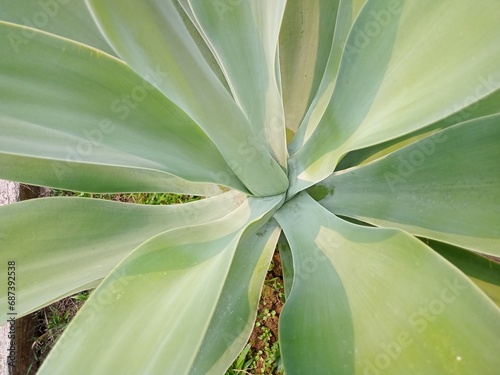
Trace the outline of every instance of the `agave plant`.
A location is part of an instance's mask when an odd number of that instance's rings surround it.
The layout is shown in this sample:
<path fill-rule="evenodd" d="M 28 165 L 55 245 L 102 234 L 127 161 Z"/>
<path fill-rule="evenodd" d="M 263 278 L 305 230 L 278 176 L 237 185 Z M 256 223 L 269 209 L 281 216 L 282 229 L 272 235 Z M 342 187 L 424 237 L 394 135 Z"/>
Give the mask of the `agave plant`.
<path fill-rule="evenodd" d="M 15 295 L 7 292 L 6 277 L 1 278 L 2 319 L 26 314 L 76 291 L 98 287 L 69 326 L 40 370 L 40 374 L 222 374 L 244 347 L 252 329 L 261 287 L 276 245 L 281 253 L 287 298 L 279 322 L 279 339 L 285 374 L 495 374 L 500 364 L 500 266 L 482 255 L 500 256 L 500 1 L 336 0 L 257 0 L 39 1 L 1 0 L 0 25 L 0 178 L 63 189 L 97 193 L 134 192 L 176 192 L 207 197 L 197 202 L 168 206 L 147 206 L 80 198 L 58 197 L 17 203 L 0 208 L 1 268 L 16 265 Z"/>

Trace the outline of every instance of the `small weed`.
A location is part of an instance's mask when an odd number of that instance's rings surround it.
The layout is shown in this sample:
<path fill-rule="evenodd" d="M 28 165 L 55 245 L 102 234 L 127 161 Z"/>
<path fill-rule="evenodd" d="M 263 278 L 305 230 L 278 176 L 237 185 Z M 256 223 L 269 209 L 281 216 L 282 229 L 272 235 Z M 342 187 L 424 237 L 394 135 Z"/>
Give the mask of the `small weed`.
<path fill-rule="evenodd" d="M 279 317 L 285 299 L 284 288 L 282 278 L 281 263 L 278 252 L 276 252 L 270 265 L 267 276 L 262 289 L 261 298 L 259 304 L 258 313 L 253 332 L 250 337 L 251 348 L 248 355 L 252 360 L 249 369 L 249 373 L 257 375 L 263 374 L 268 375 L 280 375 L 284 374 L 278 340 L 278 325 Z"/>
<path fill-rule="evenodd" d="M 118 201 L 128 203 L 151 205 L 165 205 L 185 203 L 202 199 L 198 196 L 185 195 L 168 193 L 149 193 L 107 194 L 99 194 L 76 192 L 53 189 L 51 196 L 70 196 Z"/>
<path fill-rule="evenodd" d="M 129 198 L 133 200 L 133 203 L 139 204 L 156 205 L 165 205 L 185 203 L 201 199 L 201 197 L 168 193 L 160 193 L 146 194 L 140 193 L 142 194 L 131 194 Z"/>
<path fill-rule="evenodd" d="M 251 368 L 255 374 L 267 374 L 279 375 L 284 373 L 281 365 L 279 344 L 277 338 L 278 317 L 276 311 L 263 308 L 259 314 L 255 326 L 254 333 L 258 334 L 253 346 L 257 349 L 255 353 Z"/>
<path fill-rule="evenodd" d="M 40 330 L 42 334 L 34 339 L 32 346 L 36 354 L 37 360 L 43 360 L 54 345 L 57 340 L 80 308 L 88 298 L 90 291 L 84 291 L 54 303 L 42 309 L 38 312 L 40 323 Z"/>
<path fill-rule="evenodd" d="M 224 375 L 233 375 L 248 374 L 252 374 L 247 370 L 249 370 L 254 360 L 252 358 L 248 359 L 251 346 L 249 342 L 242 351 L 234 362 L 230 369 Z"/>
<path fill-rule="evenodd" d="M 283 285 L 282 278 L 280 277 L 273 277 L 275 278 L 265 280 L 265 285 L 272 287 L 273 289 L 274 290 L 278 292 L 278 296 L 283 303 L 285 302 L 284 283 Z"/>

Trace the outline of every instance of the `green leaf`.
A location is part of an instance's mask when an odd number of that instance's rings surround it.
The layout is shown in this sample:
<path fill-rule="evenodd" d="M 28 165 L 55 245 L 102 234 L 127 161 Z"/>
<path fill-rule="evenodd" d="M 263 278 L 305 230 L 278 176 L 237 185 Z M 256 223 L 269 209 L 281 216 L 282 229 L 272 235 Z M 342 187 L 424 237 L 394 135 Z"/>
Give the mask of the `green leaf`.
<path fill-rule="evenodd" d="M 181 191 L 183 187 L 199 191 L 205 182 L 216 183 L 247 191 L 229 167 L 213 143 L 189 117 L 159 92 L 154 86 L 131 71 L 123 62 L 83 45 L 33 30 L 39 35 L 31 41 L 30 48 L 12 54 L 4 43 L 0 51 L 0 74 L 1 84 L 0 121 L 4 135 L 0 140 L 0 160 L 6 164 L 13 162 L 2 177 L 62 188 L 75 188 L 88 191 L 94 183 L 100 190 L 109 188 L 130 191 L 142 185 L 158 191 Z M 0 22 L 0 33 L 20 32 L 26 28 Z M 166 79 L 163 71 L 157 69 L 150 71 L 150 76 L 159 82 Z M 145 177 L 147 183 L 131 182 L 131 172 L 134 178 Z M 28 158 L 38 159 L 30 168 Z M 107 182 L 95 182 L 97 175 Z M 196 181 L 194 187 L 189 187 L 189 181 Z M 154 183 L 156 175 L 163 181 Z M 169 182 L 160 190 L 160 183 Z M 87 179 L 95 171 L 96 177 Z M 79 174 L 80 165 L 84 170 Z"/>
<path fill-rule="evenodd" d="M 337 167 L 337 171 L 358 165 L 366 164 L 416 141 L 432 134 L 438 131 L 462 122 L 494 114 L 500 113 L 500 89 L 496 90 L 485 97 L 477 101 L 483 88 L 481 86 L 477 88 L 475 93 L 469 97 L 460 105 L 455 106 L 449 116 L 431 125 L 389 141 L 348 153 L 341 161 Z"/>
<path fill-rule="evenodd" d="M 157 235 L 134 250 L 111 272 L 94 292 L 61 337 L 40 370 L 39 375 L 56 373 L 75 374 L 121 374 L 125 373 L 142 374 L 189 374 L 211 323 L 231 268 L 237 247 L 244 231 L 251 223 L 267 219 L 276 205 L 281 204 L 282 196 L 272 198 L 244 199 L 242 205 L 221 219 L 204 224 L 176 229 Z M 130 353 L 130 347 L 134 347 L 133 360 L 124 360 L 123 353 Z"/>
<path fill-rule="evenodd" d="M 167 192 L 206 196 L 213 196 L 221 193 L 221 189 L 215 184 L 190 182 L 158 170 L 133 167 L 127 167 L 87 163 L 74 159 L 76 149 L 71 147 L 66 155 L 68 159 L 64 160 L 38 157 L 32 157 L 0 152 L 0 163 L 2 167 L 0 175 L 3 179 L 34 185 L 44 186 L 59 189 L 92 193 L 159 192 Z M 84 139 L 76 142 L 76 146 L 83 144 L 88 140 Z M 220 182 L 227 182 L 226 177 Z M 225 177 L 221 172 L 220 176 Z"/>
<path fill-rule="evenodd" d="M 209 45 L 218 61 L 224 73 L 236 102 L 248 119 L 262 143 L 268 146 L 267 150 L 285 170 L 287 154 L 285 136 L 284 113 L 275 70 L 278 35 L 286 1 L 282 0 L 269 2 L 265 1 L 241 2 L 225 9 L 209 1 L 198 1 L 188 0 L 192 12 Z M 264 93 L 256 96 L 255 93 Z"/>
<path fill-rule="evenodd" d="M 291 249 L 285 235 L 282 233 L 280 236 L 278 243 L 278 247 L 281 261 L 285 294 L 287 300 L 293 285 L 294 272 L 293 263 L 293 258 Z"/>
<path fill-rule="evenodd" d="M 500 307 L 500 264 L 496 261 L 460 248 L 444 243 L 431 240 L 425 240 L 426 244 L 467 275 L 484 293 L 490 297 L 497 306 Z"/>
<path fill-rule="evenodd" d="M 283 89 L 283 103 L 285 111 L 286 125 L 291 134 L 295 134 L 319 87 L 327 62 L 334 32 L 339 1 L 324 0 L 320 1 L 308 2 L 297 0 L 287 0 L 279 37 L 279 51 L 281 78 Z"/>
<path fill-rule="evenodd" d="M 328 7 L 330 11 L 335 11 L 336 17 L 335 26 L 330 29 L 325 24 L 319 32 L 319 39 L 326 39 L 330 42 L 326 51 L 330 52 L 327 58 L 326 65 L 321 70 L 320 85 L 312 91 L 313 95 L 310 100 L 307 112 L 301 120 L 300 127 L 289 147 L 290 154 L 294 154 L 300 149 L 316 128 L 322 117 L 331 99 L 337 78 L 340 62 L 352 24 L 358 15 L 366 0 L 352 0 L 328 1 L 326 0 L 321 2 L 321 7 Z M 334 16 L 324 9 L 320 9 L 320 18 L 325 22 L 335 20 Z M 300 53 L 299 58 L 306 61 L 310 61 L 310 55 L 307 53 L 307 59 L 304 59 L 304 55 Z M 304 6 L 308 6 L 314 3 L 305 2 L 301 2 Z M 330 33 L 334 29 L 333 40 Z M 295 76 L 301 77 L 297 72 Z M 322 61 L 318 65 L 323 66 Z M 284 101 L 286 106 L 286 95 Z M 297 92 L 302 93 L 298 89 Z"/>
<path fill-rule="evenodd" d="M 500 115 L 492 115 L 456 125 L 416 142 L 365 166 L 336 173 L 318 185 L 333 193 L 322 197 L 320 203 L 334 213 L 352 217 L 379 226 L 395 226 L 416 235 L 434 239 L 470 249 L 500 256 L 500 195 L 500 170 L 498 166 L 500 159 Z"/>
<path fill-rule="evenodd" d="M 156 206 L 139 205 L 83 198 L 51 198 L 31 200 L 0 207 L 0 239 L 2 244 L 1 263 L 4 271 L 8 260 L 16 261 L 19 277 L 16 282 L 17 303 L 16 308 L 18 314 L 25 314 L 70 294 L 84 286 L 101 280 L 127 255 L 143 242 L 156 235 L 169 229 L 208 222 L 221 218 L 242 204 L 242 195 L 231 192 L 216 197 L 182 205 Z M 3 277 L 0 281 L 0 301 L 2 306 L 7 303 L 7 279 Z"/>
<path fill-rule="evenodd" d="M 396 229 L 369 228 L 345 222 L 323 208 L 306 194 L 301 193 L 282 207 L 275 215 L 291 245 L 295 272 L 293 288 L 280 317 L 280 340 L 286 374 L 388 374 L 495 374 L 500 364 L 497 349 L 500 344 L 500 310 L 464 275 L 421 242 L 404 232 Z"/>
<path fill-rule="evenodd" d="M 43 0 L 39 1 L 27 0 L 0 0 L 0 20 L 44 31 L 82 43 L 100 50 L 114 56 L 115 54 L 98 29 L 83 0 Z M 9 41 L 12 52 L 16 53 L 23 49 L 30 49 L 32 39 L 37 38 L 39 34 L 30 29 L 26 28 L 24 29 L 10 30 L 5 36 Z"/>
<path fill-rule="evenodd" d="M 200 29 L 197 21 L 192 12 L 187 0 L 178 0 L 178 3 L 174 2 L 184 23 L 195 43 L 210 67 L 219 80 L 224 86 L 229 93 L 230 89 L 222 71 L 218 63 L 209 47 L 201 29 Z"/>
<path fill-rule="evenodd" d="M 102 31 L 109 42 L 121 57 L 141 76 L 148 80 L 148 72 L 151 67 L 157 67 L 168 74 L 168 78 L 158 82 L 158 89 L 188 114 L 208 135 L 216 145 L 237 176 L 254 195 L 263 196 L 275 195 L 284 192 L 288 186 L 288 180 L 283 170 L 267 151 L 266 144 L 259 137 L 258 133 L 217 78 L 197 47 L 176 8 L 171 1 L 153 0 L 147 3 L 109 1 L 105 2 L 89 0 L 88 4 Z M 199 93 L 207 93 L 202 98 Z M 145 18 L 149 22 L 142 22 Z"/>
<path fill-rule="evenodd" d="M 500 25 L 496 16 L 500 10 L 500 3 L 494 0 L 488 0 L 480 7 L 471 0 L 462 1 L 458 4 L 451 0 L 436 2 L 391 1 L 373 0 L 365 4 L 355 22 L 348 37 L 332 98 L 325 113 L 317 127 L 306 143 L 290 160 L 290 196 L 330 175 L 341 157 L 348 151 L 373 145 L 415 131 L 447 117 L 452 110 L 480 90 L 477 101 L 500 87 L 500 66 L 497 62 L 500 55 Z M 453 81 L 452 89 L 442 90 L 450 85 Z"/>
<path fill-rule="evenodd" d="M 272 220 L 257 230 L 246 230 L 238 245 L 219 300 L 208 329 L 190 373 L 191 375 L 222 374 L 228 368 L 244 347 L 253 329 L 257 313 L 257 309 L 263 283 L 273 255 L 280 232 L 276 222 Z"/>

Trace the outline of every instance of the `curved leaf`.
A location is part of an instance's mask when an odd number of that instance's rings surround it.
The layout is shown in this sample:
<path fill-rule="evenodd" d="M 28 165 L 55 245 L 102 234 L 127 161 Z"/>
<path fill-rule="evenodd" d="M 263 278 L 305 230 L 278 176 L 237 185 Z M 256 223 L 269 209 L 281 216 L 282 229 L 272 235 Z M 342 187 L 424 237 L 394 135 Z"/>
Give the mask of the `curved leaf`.
<path fill-rule="evenodd" d="M 302 192 L 282 207 L 275 215 L 290 243 L 293 255 L 295 274 L 292 290 L 280 317 L 280 340 L 286 374 L 378 374 L 465 374 L 477 373 L 495 375 L 500 364 L 497 349 L 500 344 L 500 310 L 464 275 L 421 242 L 401 230 L 363 227 L 343 221 L 323 208 L 307 195 Z"/>
<path fill-rule="evenodd" d="M 289 150 L 290 154 L 295 154 L 304 144 L 309 138 L 318 125 L 326 110 L 331 99 L 337 78 L 342 55 L 346 46 L 346 42 L 353 23 L 354 22 L 366 0 L 341 0 L 337 2 L 325 1 L 323 3 L 329 3 L 329 7 L 338 6 L 333 40 L 330 44 L 328 59 L 317 91 L 313 92 L 314 96 L 305 116 L 302 120 L 298 130 L 289 146 Z M 321 29 L 321 33 L 330 33 Z M 322 16 L 327 14 L 327 12 L 322 11 Z"/>
<path fill-rule="evenodd" d="M 238 3 L 224 11 L 209 1 L 199 1 L 187 0 L 201 31 L 205 36 L 225 75 L 236 102 L 240 107 L 263 144 L 269 146 L 268 151 L 285 170 L 287 154 L 285 136 L 284 113 L 275 70 L 278 35 L 286 1 L 282 0 L 269 2 L 265 0 Z"/>
<path fill-rule="evenodd" d="M 65 160 L 48 158 L 24 156 L 0 152 L 0 163 L 2 167 L 0 174 L 4 179 L 34 185 L 44 186 L 59 189 L 93 193 L 111 193 L 166 192 L 187 194 L 203 196 L 212 196 L 220 194 L 221 190 L 217 184 L 191 182 L 158 170 L 141 168 L 85 163 L 74 158 L 80 156 L 70 147 Z M 85 144 L 87 140 L 77 141 L 76 145 Z M 220 182 L 228 182 L 225 178 Z M 217 176 L 223 175 L 213 173 Z"/>
<path fill-rule="evenodd" d="M 23 315 L 70 294 L 84 286 L 104 278 L 122 259 L 143 242 L 159 233 L 172 229 L 217 220 L 242 205 L 242 196 L 233 191 L 216 197 L 182 205 L 152 206 L 129 204 L 84 198 L 49 198 L 26 201 L 0 207 L 0 242 L 2 250 L 0 254 L 2 269 L 6 269 L 7 259 L 16 261 L 19 277 L 16 283 L 17 304 L 16 308 L 18 315 Z M 2 305 L 7 301 L 7 279 L 3 277 L 0 281 L 0 301 Z"/>
<path fill-rule="evenodd" d="M 395 226 L 416 235 L 427 237 L 486 253 L 500 255 L 500 195 L 500 171 L 498 167 L 500 160 L 500 115 L 493 115 L 453 126 L 399 150 L 365 166 L 334 174 L 315 188 L 324 191 L 320 203 L 334 213 L 349 216 L 379 226 Z"/>
<path fill-rule="evenodd" d="M 447 117 L 454 107 L 461 104 L 481 87 L 477 100 L 500 88 L 500 67 L 497 62 L 500 55 L 500 27 L 496 15 L 500 10 L 500 3 L 494 0 L 485 1 L 480 8 L 473 0 L 462 1 L 458 4 L 451 0 L 420 3 L 409 1 L 395 1 L 371 0 L 366 3 L 352 27 L 348 38 L 331 101 L 320 123 L 304 146 L 290 159 L 291 195 L 323 179 L 332 173 L 341 156 L 349 151 L 379 143 L 412 132 Z M 453 81 L 453 89 L 441 90 Z"/>
<path fill-rule="evenodd" d="M 88 4 L 99 26 L 109 42 L 121 57 L 139 74 L 148 81 L 148 67 L 155 66 L 167 73 L 168 78 L 158 82 L 158 89 L 188 114 L 208 135 L 217 146 L 237 176 L 254 195 L 267 196 L 279 194 L 285 191 L 288 186 L 288 180 L 283 170 L 267 151 L 265 145 L 257 132 L 212 71 L 197 47 L 172 1 L 151 0 L 147 3 L 127 1 L 97 1 L 89 0 Z M 200 98 L 200 92 L 209 94 Z"/>
<path fill-rule="evenodd" d="M 191 375 L 222 374 L 228 368 L 244 347 L 252 331 L 257 313 L 257 309 L 263 283 L 273 256 L 280 230 L 276 222 L 273 220 L 263 225 L 256 233 L 255 230 L 246 230 L 241 239 L 237 248 L 219 300 L 208 329 L 190 373 Z"/>
<path fill-rule="evenodd" d="M 500 307 L 500 263 L 463 249 L 448 244 L 430 240 L 425 240 L 426 244 L 467 275 L 484 293 L 490 297 L 497 306 Z"/>
<path fill-rule="evenodd" d="M 176 0 L 179 2 L 175 3 L 184 24 L 192 37 L 201 53 L 216 76 L 229 93 L 230 91 L 229 86 L 218 62 L 209 47 L 206 38 L 203 34 L 196 19 L 193 14 L 187 0 Z"/>
<path fill-rule="evenodd" d="M 287 300 L 293 285 L 294 272 L 292 251 L 284 233 L 283 232 L 280 236 L 278 243 L 278 247 L 281 261 L 285 294 Z"/>
<path fill-rule="evenodd" d="M 39 371 L 39 375 L 56 373 L 87 374 L 117 374 L 128 373 L 148 375 L 162 373 L 185 375 L 190 372 L 211 322 L 231 267 L 239 241 L 246 227 L 253 222 L 267 219 L 275 206 L 281 203 L 282 196 L 270 198 L 245 199 L 242 205 L 221 219 L 204 224 L 176 229 L 157 235 L 134 250 L 111 272 L 94 292 L 63 334 Z M 133 361 L 124 359 L 124 355 L 130 355 L 130 347 L 134 348 Z"/>
<path fill-rule="evenodd" d="M 6 34 L 6 36 L 12 48 L 12 52 L 16 53 L 23 49 L 29 49 L 30 43 L 33 38 L 37 38 L 39 34 L 28 28 L 41 30 L 79 42 L 95 48 L 114 56 L 115 54 L 98 29 L 83 0 L 43 0 L 39 1 L 27 0 L 0 0 L 0 20 L 28 27 L 23 29 L 11 30 Z"/>
<path fill-rule="evenodd" d="M 279 37 L 279 51 L 281 78 L 283 89 L 283 103 L 285 112 L 286 126 L 291 135 L 295 134 L 318 89 L 325 70 L 336 24 L 337 13 L 340 1 L 325 0 L 310 2 L 298 0 L 287 0 Z"/>
<path fill-rule="evenodd" d="M 427 136 L 428 136 L 438 131 L 465 121 L 473 120 L 477 118 L 500 113 L 500 88 L 478 101 L 481 91 L 481 87 L 478 87 L 475 93 L 469 97 L 462 103 L 453 108 L 451 114 L 444 119 L 411 133 L 402 136 L 392 140 L 348 153 L 341 161 L 336 169 L 339 170 L 346 169 L 357 165 L 366 164 Z"/>
<path fill-rule="evenodd" d="M 163 181 L 172 181 L 164 188 L 177 190 L 192 181 L 218 183 L 246 191 L 234 174 L 227 174 L 231 170 L 211 141 L 189 117 L 160 93 L 155 87 L 135 74 L 122 62 L 83 45 L 37 31 L 38 36 L 30 42 L 30 48 L 12 54 L 5 43 L 0 45 L 0 94 L 3 98 L 0 104 L 0 123 L 3 133 L 0 143 L 0 158 L 5 158 L 3 162 L 12 161 L 13 156 L 39 158 L 38 165 L 43 164 L 46 175 L 44 182 L 50 182 L 49 186 L 65 187 L 64 181 L 71 178 L 78 179 L 86 187 L 85 175 L 79 176 L 77 170 L 80 163 L 87 164 L 84 168 L 91 169 L 90 163 L 96 165 L 96 172 L 105 177 L 105 170 L 122 184 L 121 191 L 130 191 L 132 187 L 126 185 L 132 168 L 137 171 L 133 174 L 151 179 L 152 174 L 160 175 Z M 6 33 L 25 29 L 11 24 L 0 23 L 0 33 Z M 24 180 L 33 180 L 33 168 L 16 171 Z M 159 82 L 166 79 L 159 70 L 150 72 Z M 16 163 L 25 164 L 25 159 Z"/>

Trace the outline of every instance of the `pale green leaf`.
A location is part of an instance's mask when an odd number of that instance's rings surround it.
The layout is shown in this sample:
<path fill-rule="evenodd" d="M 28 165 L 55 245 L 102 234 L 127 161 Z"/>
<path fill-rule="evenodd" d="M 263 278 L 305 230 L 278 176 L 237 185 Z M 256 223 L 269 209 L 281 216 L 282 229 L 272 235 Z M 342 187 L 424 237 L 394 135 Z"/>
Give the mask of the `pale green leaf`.
<path fill-rule="evenodd" d="M 208 329 L 190 373 L 191 375 L 222 374 L 228 368 L 244 347 L 252 331 L 257 313 L 257 308 L 262 286 L 272 258 L 280 232 L 277 223 L 273 220 L 255 231 L 247 229 L 243 235 L 237 248 L 219 300 Z"/>
<path fill-rule="evenodd" d="M 174 228 L 203 223 L 219 219 L 238 207 L 242 204 L 242 196 L 233 191 L 216 197 L 182 205 L 152 206 L 130 204 L 83 198 L 51 198 L 31 200 L 0 207 L 0 240 L 2 249 L 0 256 L 2 270 L 5 270 L 8 260 L 15 260 L 19 277 L 16 282 L 16 311 L 20 315 L 33 311 L 50 302 L 59 299 L 103 278 L 129 253 L 143 242 L 160 233 Z M 7 301 L 7 279 L 3 277 L 0 281 L 0 300 L 2 307 Z M 0 319 L 6 319 L 5 315 Z"/>
<path fill-rule="evenodd" d="M 155 375 L 161 373 L 181 375 L 190 373 L 196 357 L 209 328 L 228 277 L 238 244 L 245 229 L 253 222 L 267 219 L 276 205 L 280 204 L 282 196 L 268 198 L 244 198 L 242 205 L 221 219 L 204 224 L 176 229 L 160 234 L 141 245 L 125 258 L 104 280 L 91 296 L 61 337 L 40 370 L 38 374 L 134 374 Z"/>
<path fill-rule="evenodd" d="M 283 103 L 285 111 L 286 125 L 291 134 L 295 134 L 321 82 L 331 47 L 339 3 L 339 0 L 335 1 L 328 0 L 314 1 L 288 0 L 287 2 L 279 37 L 279 53 L 281 73 L 281 80 L 283 88 Z"/>
<path fill-rule="evenodd" d="M 16 53 L 23 49 L 30 49 L 32 39 L 37 38 L 39 34 L 31 29 L 36 29 L 44 31 L 86 44 L 107 53 L 111 55 L 116 55 L 99 31 L 86 6 L 84 0 L 42 0 L 38 1 L 28 0 L 0 0 L 0 20 L 26 26 L 27 28 L 10 30 L 5 36 L 10 43 L 11 51 Z"/>
<path fill-rule="evenodd" d="M 425 239 L 424 242 L 467 275 L 485 294 L 493 300 L 498 307 L 500 307 L 500 268 L 499 257 L 496 261 L 455 246 L 431 240 Z"/>
<path fill-rule="evenodd" d="M 166 192 L 206 196 L 212 196 L 220 194 L 221 190 L 217 184 L 209 183 L 198 183 L 184 180 L 168 173 L 153 169 L 87 163 L 73 159 L 79 155 L 70 151 L 66 154 L 67 160 L 53 158 L 24 156 L 0 152 L 0 176 L 4 179 L 34 185 L 44 186 L 53 188 L 92 193 L 111 193 Z M 77 142 L 77 144 L 83 144 L 87 141 L 84 139 Z M 220 183 L 228 183 L 227 179 L 223 178 Z M 213 176 L 226 176 L 220 173 Z"/>
<path fill-rule="evenodd" d="M 278 247 L 281 261 L 285 294 L 286 298 L 288 298 L 293 285 L 294 272 L 292 251 L 284 233 L 283 232 L 280 236 L 278 243 Z"/>
<path fill-rule="evenodd" d="M 148 81 L 148 70 L 155 66 L 165 72 L 168 78 L 158 82 L 158 89 L 188 114 L 208 135 L 216 145 L 235 173 L 250 191 L 256 195 L 274 195 L 284 192 L 289 183 L 283 170 L 267 151 L 266 144 L 259 137 L 258 133 L 215 75 L 200 52 L 173 3 L 168 1 L 153 0 L 147 3 L 127 1 L 108 1 L 104 2 L 89 0 L 88 4 L 102 31 L 111 45 L 129 66 Z"/>
<path fill-rule="evenodd" d="M 16 54 L 11 54 L 5 40 L 0 45 L 0 97 L 0 123 L 3 133 L 0 139 L 0 159 L 4 164 L 14 162 L 10 169 L 27 165 L 27 158 L 38 158 L 36 166 L 8 172 L 1 177 L 65 188 L 65 181 L 81 190 L 87 190 L 91 185 L 87 178 L 94 165 L 96 174 L 104 179 L 115 178 L 109 185 L 120 186 L 122 191 L 130 191 L 141 184 L 136 182 L 129 186 L 130 174 L 150 180 L 145 184 L 158 190 L 161 184 L 152 181 L 156 175 L 164 182 L 169 182 L 162 191 L 179 191 L 185 186 L 195 191 L 205 182 L 222 184 L 246 191 L 229 167 L 215 146 L 201 129 L 183 112 L 159 92 L 152 84 L 138 76 L 119 60 L 83 45 L 37 31 L 39 35 L 30 42 L 30 48 L 21 50 Z M 7 34 L 12 31 L 22 31 L 23 27 L 0 22 L 0 33 Z M 150 71 L 150 78 L 159 82 L 166 79 L 165 73 L 157 67 Z M 42 167 L 45 174 L 38 182 L 31 173 L 36 168 Z M 82 175 L 77 174 L 81 163 L 85 164 Z M 188 181 L 195 181 L 195 187 L 190 188 Z M 107 185 L 98 181 L 96 185 Z"/>
<path fill-rule="evenodd" d="M 321 63 L 317 64 L 323 68 L 322 73 L 319 86 L 314 85 L 314 89 L 311 93 L 313 96 L 309 98 L 308 107 L 305 117 L 300 118 L 300 127 L 289 147 L 290 154 L 294 154 L 300 149 L 316 128 L 323 115 L 330 101 L 335 85 L 341 59 L 351 27 L 359 13 L 366 0 L 341 0 L 339 1 L 323 0 L 320 5 L 336 12 L 336 20 L 334 29 L 333 40 L 330 34 L 333 29 L 328 29 L 328 25 L 324 25 L 319 31 L 319 39 L 326 39 L 330 41 L 328 48 L 325 50 L 330 52 L 327 56 L 326 67 Z M 334 16 L 329 14 L 325 9 L 321 9 L 321 18 L 325 23 L 330 18 L 330 22 L 335 20 Z M 310 61 L 310 54 L 306 54 L 307 58 L 301 55 L 298 56 L 305 61 Z M 303 96 L 302 91 L 299 89 L 295 91 L 295 95 Z M 300 2 L 306 6 L 317 2 Z M 284 101 L 286 106 L 286 96 L 284 96 Z M 296 76 L 301 76 L 296 71 Z"/>
<path fill-rule="evenodd" d="M 197 21 L 192 12 L 187 0 L 178 0 L 174 4 L 177 8 L 184 24 L 192 37 L 201 53 L 219 80 L 224 86 L 229 93 L 230 89 L 218 62 L 207 44 L 206 39 L 201 30 Z"/>
<path fill-rule="evenodd" d="M 351 217 L 379 226 L 395 226 L 416 235 L 427 237 L 486 253 L 500 255 L 500 197 L 498 193 L 500 189 L 500 115 L 492 115 L 456 125 L 416 142 L 365 166 L 352 168 L 343 172 L 335 173 L 316 187 L 317 192 L 322 189 L 324 194 L 319 194 L 320 203 L 333 212 Z"/>
<path fill-rule="evenodd" d="M 287 156 L 285 136 L 284 114 L 275 70 L 278 35 L 286 1 L 282 0 L 276 1 L 257 0 L 250 2 L 240 2 L 231 6 L 227 10 L 223 10 L 211 1 L 188 0 L 191 11 L 221 67 L 224 73 L 234 98 L 236 102 L 248 119 L 262 143 L 269 146 L 268 151 L 279 163 L 285 170 Z"/>
<path fill-rule="evenodd" d="M 460 105 L 472 95 L 475 102 L 500 88 L 500 66 L 498 62 L 500 55 L 500 24 L 496 16 L 500 11 L 500 2 L 493 0 L 486 0 L 480 7 L 472 0 L 457 2 L 450 0 L 436 2 L 392 1 L 373 0 L 367 2 L 354 23 L 347 40 L 332 98 L 320 122 L 303 147 L 290 159 L 291 195 L 321 180 L 331 174 L 339 160 L 346 152 L 379 143 L 417 130 L 447 117 L 456 106 Z"/>
<path fill-rule="evenodd" d="M 496 90 L 480 100 L 476 101 L 484 87 L 480 86 L 474 94 L 464 100 L 464 102 L 454 107 L 451 114 L 446 118 L 431 125 L 392 140 L 348 153 L 341 161 L 337 167 L 338 170 L 345 169 L 354 166 L 368 163 L 416 141 L 438 131 L 459 123 L 485 116 L 500 113 L 500 89 Z"/>
<path fill-rule="evenodd" d="M 306 194 L 301 193 L 282 207 L 275 215 L 290 243 L 293 255 L 295 275 L 292 290 L 280 317 L 280 342 L 287 375 L 302 374 L 390 375 L 411 374 L 496 374 L 500 361 L 497 351 L 500 344 L 500 310 L 467 277 L 421 242 L 404 232 L 396 229 L 369 228 L 345 222 L 323 208 Z"/>

